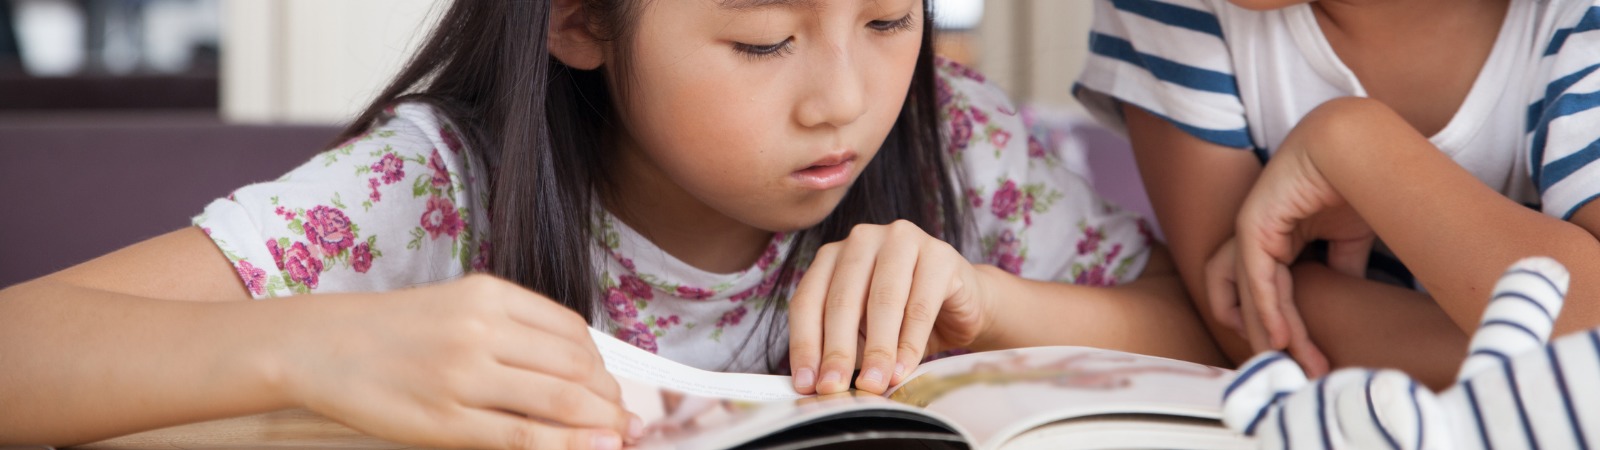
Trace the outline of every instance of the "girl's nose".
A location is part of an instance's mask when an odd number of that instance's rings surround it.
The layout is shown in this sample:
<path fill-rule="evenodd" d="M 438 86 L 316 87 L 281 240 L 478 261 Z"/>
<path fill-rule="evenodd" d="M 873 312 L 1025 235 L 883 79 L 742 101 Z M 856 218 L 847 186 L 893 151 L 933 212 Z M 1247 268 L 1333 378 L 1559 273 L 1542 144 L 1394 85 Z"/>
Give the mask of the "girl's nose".
<path fill-rule="evenodd" d="M 866 113 L 866 79 L 858 71 L 867 66 L 856 64 L 848 50 L 843 45 L 832 45 L 809 64 L 806 86 L 796 110 L 797 120 L 807 128 L 822 126 L 842 127 L 855 121 Z"/>

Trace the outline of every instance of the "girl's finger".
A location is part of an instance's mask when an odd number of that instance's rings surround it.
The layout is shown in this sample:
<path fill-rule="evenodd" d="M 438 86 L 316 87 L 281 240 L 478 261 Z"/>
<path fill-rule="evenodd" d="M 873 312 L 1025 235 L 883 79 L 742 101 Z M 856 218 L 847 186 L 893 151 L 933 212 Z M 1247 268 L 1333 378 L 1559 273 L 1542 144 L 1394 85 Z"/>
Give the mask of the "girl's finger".
<path fill-rule="evenodd" d="M 549 449 L 590 450 L 620 450 L 623 443 L 622 434 L 610 429 L 591 429 L 569 428 L 550 424 L 497 411 L 477 409 L 469 409 L 457 415 L 457 419 L 445 424 L 442 434 L 446 436 L 444 446 L 467 448 L 518 450 Z"/>
<path fill-rule="evenodd" d="M 915 269 L 913 281 L 903 315 L 892 385 L 902 383 L 917 367 L 925 356 L 932 331 L 945 300 L 950 297 L 952 285 L 959 286 L 956 274 L 960 261 L 946 257 L 922 258 Z"/>
<path fill-rule="evenodd" d="M 1275 349 L 1283 349 L 1288 344 L 1287 327 L 1284 323 L 1280 309 L 1280 293 L 1276 288 L 1279 284 L 1280 277 L 1287 278 L 1289 274 L 1287 268 L 1261 246 L 1246 238 L 1239 241 L 1238 256 L 1242 268 L 1237 275 L 1243 279 L 1242 295 L 1247 295 L 1250 303 L 1256 308 L 1257 326 L 1263 327 L 1266 338 L 1266 348 Z M 1241 228 L 1241 236 L 1259 235 L 1265 232 Z"/>
<path fill-rule="evenodd" d="M 1249 343 L 1253 353 L 1259 353 L 1264 351 L 1271 350 L 1270 341 L 1267 337 L 1265 329 L 1261 322 L 1259 311 L 1259 304 L 1254 300 L 1252 292 L 1248 289 L 1237 289 L 1240 299 L 1240 309 L 1242 317 L 1244 335 Z"/>
<path fill-rule="evenodd" d="M 1287 349 L 1290 354 L 1302 367 L 1307 376 L 1313 378 L 1322 376 L 1328 373 L 1330 364 L 1326 357 L 1314 343 L 1311 339 L 1302 317 L 1298 313 L 1298 307 L 1285 308 L 1286 318 L 1290 327 L 1290 341 Z"/>
<path fill-rule="evenodd" d="M 875 394 L 884 393 L 891 384 L 898 354 L 897 350 L 908 297 L 915 280 L 913 276 L 922 256 L 919 252 L 920 242 L 929 237 L 909 222 L 898 221 L 889 226 L 891 231 L 876 257 L 866 302 L 865 335 L 865 346 L 862 353 L 860 375 L 856 381 L 856 388 Z"/>
<path fill-rule="evenodd" d="M 545 331 L 514 325 L 498 330 L 490 350 L 498 362 L 512 368 L 545 374 L 580 385 L 608 401 L 621 403 L 620 386 L 606 370 L 600 356 L 579 346 L 571 344 Z"/>
<path fill-rule="evenodd" d="M 463 404 L 479 408 L 509 411 L 551 423 L 576 428 L 599 428 L 612 430 L 624 434 L 629 433 L 638 419 L 615 402 L 605 399 L 580 385 L 544 374 L 501 367 L 474 376 L 469 385 L 461 388 L 465 391 L 462 396 Z M 642 428 L 641 422 L 636 428 Z"/>
<path fill-rule="evenodd" d="M 1222 325 L 1231 329 L 1241 336 L 1246 335 L 1242 325 L 1239 296 L 1237 290 L 1237 278 L 1234 273 L 1237 267 L 1234 241 L 1229 239 L 1206 264 L 1204 271 L 1207 293 L 1207 305 L 1214 318 Z"/>
<path fill-rule="evenodd" d="M 789 344 L 790 364 L 795 389 L 798 393 L 810 395 L 816 392 L 815 387 L 822 351 L 824 300 L 832 278 L 841 243 L 830 243 L 818 249 L 809 268 L 790 299 L 788 319 L 790 338 Z"/>
<path fill-rule="evenodd" d="M 855 227 L 841 251 L 833 271 L 832 281 L 828 287 L 823 306 L 822 355 L 816 387 L 817 394 L 829 394 L 848 390 L 856 363 L 856 353 L 865 298 L 881 243 L 881 227 L 868 225 Z"/>

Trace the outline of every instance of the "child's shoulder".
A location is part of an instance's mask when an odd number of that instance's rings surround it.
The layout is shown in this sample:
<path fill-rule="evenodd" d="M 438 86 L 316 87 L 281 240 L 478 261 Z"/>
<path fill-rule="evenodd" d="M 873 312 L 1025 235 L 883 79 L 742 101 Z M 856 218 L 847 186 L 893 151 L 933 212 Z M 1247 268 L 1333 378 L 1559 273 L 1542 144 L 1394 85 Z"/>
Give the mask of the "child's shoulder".
<path fill-rule="evenodd" d="M 378 291 L 436 282 L 487 267 L 487 179 L 458 129 L 433 107 L 420 103 L 401 103 L 383 111 L 364 132 L 321 153 L 277 180 L 244 186 L 210 204 L 192 221 L 210 236 L 235 267 L 250 293 L 257 298 L 323 292 Z"/>

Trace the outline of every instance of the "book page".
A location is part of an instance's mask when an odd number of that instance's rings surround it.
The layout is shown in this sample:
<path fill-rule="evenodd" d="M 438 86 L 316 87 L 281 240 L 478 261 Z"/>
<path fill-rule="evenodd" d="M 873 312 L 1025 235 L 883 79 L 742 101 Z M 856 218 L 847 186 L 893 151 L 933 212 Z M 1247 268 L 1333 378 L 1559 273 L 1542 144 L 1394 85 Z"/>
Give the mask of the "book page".
<path fill-rule="evenodd" d="M 964 440 L 968 437 L 953 429 L 949 422 L 916 408 L 891 401 L 881 396 L 855 391 L 823 396 L 806 396 L 795 393 L 788 376 L 719 373 L 692 368 L 637 348 L 591 328 L 591 334 L 608 370 L 621 386 L 623 406 L 646 423 L 647 435 L 633 447 L 638 450 L 673 449 L 708 449 L 729 448 L 768 438 L 778 432 L 832 419 L 851 420 L 856 417 L 887 418 L 934 424 L 953 440 Z M 817 432 L 825 438 L 831 430 L 819 426 Z"/>
<path fill-rule="evenodd" d="M 794 391 L 791 378 L 786 376 L 726 373 L 707 371 L 687 366 L 638 348 L 600 331 L 590 328 L 590 333 L 604 361 L 605 366 L 614 376 L 626 378 L 690 395 L 745 401 L 773 401 L 798 399 L 805 396 Z"/>
<path fill-rule="evenodd" d="M 983 448 L 995 448 L 1028 429 L 1064 419 L 1113 414 L 1158 414 L 1220 421 L 1220 400 L 1231 370 L 1163 358 L 1082 347 L 1037 347 L 961 355 L 931 362 L 920 367 L 907 381 L 890 392 L 890 399 L 913 406 L 919 406 L 948 418 L 970 433 Z"/>

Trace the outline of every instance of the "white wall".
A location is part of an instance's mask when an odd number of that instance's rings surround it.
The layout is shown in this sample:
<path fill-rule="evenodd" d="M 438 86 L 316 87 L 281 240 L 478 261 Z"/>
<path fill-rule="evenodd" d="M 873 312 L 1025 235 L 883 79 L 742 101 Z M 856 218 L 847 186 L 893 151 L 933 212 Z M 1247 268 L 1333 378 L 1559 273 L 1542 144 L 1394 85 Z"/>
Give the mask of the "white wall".
<path fill-rule="evenodd" d="M 224 0 L 223 13 L 222 111 L 225 118 L 232 121 L 266 123 L 312 123 L 335 124 L 348 120 L 384 86 L 421 42 L 447 2 L 440 0 Z"/>
<path fill-rule="evenodd" d="M 986 2 L 983 23 L 977 34 L 980 51 L 979 69 L 1019 101 L 1077 108 L 1077 104 L 1070 94 L 1072 84 L 1080 72 L 1087 53 L 1088 32 L 1092 16 L 1092 2 L 1088 0 L 991 0 Z"/>

